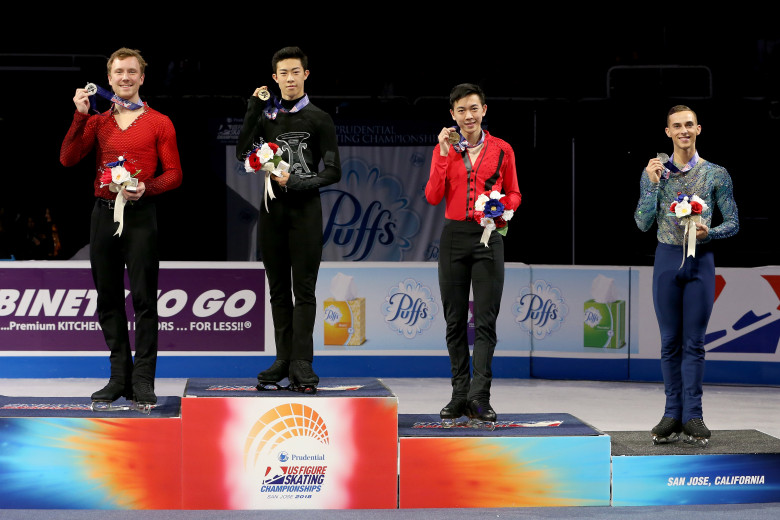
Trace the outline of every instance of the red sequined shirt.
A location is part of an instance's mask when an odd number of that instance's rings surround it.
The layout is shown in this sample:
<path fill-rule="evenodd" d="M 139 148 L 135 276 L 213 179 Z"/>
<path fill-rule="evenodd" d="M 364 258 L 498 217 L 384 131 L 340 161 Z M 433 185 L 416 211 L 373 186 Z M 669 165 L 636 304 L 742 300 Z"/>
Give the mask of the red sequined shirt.
<path fill-rule="evenodd" d="M 508 143 L 485 132 L 485 138 L 479 154 L 472 163 L 468 153 L 461 154 L 451 147 L 447 156 L 441 156 L 438 143 L 434 149 L 429 180 L 424 191 L 429 204 L 438 205 L 444 197 L 446 200 L 445 217 L 452 220 L 474 220 L 474 206 L 476 199 L 480 194 L 494 190 L 506 194 L 502 201 L 507 209 L 516 210 L 521 201 L 521 195 L 519 191 L 514 151 Z"/>
<path fill-rule="evenodd" d="M 144 110 L 126 130 L 120 129 L 110 110 L 98 115 L 83 114 L 76 111 L 71 125 L 61 147 L 60 160 L 64 166 L 74 166 L 95 147 L 96 151 L 96 177 L 94 183 L 96 197 L 113 200 L 117 196 L 106 186 L 101 188 L 100 178 L 107 164 L 116 161 L 120 155 L 131 161 L 140 172 L 137 177 L 145 186 L 144 196 L 159 194 L 177 187 L 182 183 L 182 174 L 174 127 L 169 118 L 144 104 Z M 155 177 L 158 161 L 162 167 L 162 173 Z"/>

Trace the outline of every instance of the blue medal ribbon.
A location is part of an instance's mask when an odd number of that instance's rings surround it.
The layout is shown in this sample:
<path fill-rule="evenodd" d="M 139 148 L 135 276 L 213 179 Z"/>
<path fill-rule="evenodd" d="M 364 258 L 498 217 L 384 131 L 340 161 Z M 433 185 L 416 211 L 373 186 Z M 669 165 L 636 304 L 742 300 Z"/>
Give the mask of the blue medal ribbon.
<path fill-rule="evenodd" d="M 264 113 L 267 118 L 271 120 L 275 120 L 277 116 L 278 112 L 289 113 L 294 113 L 299 111 L 309 104 L 309 100 L 308 95 L 305 94 L 290 110 L 284 108 L 280 101 L 276 96 L 272 96 L 267 103 Z"/>
<path fill-rule="evenodd" d="M 681 169 L 676 166 L 671 158 L 666 154 L 657 154 L 657 158 L 661 161 L 666 170 L 664 173 L 663 178 L 667 179 L 669 176 L 669 172 L 677 174 L 687 172 L 695 166 L 699 160 L 698 152 L 695 152 L 691 160 Z"/>
<path fill-rule="evenodd" d="M 120 97 L 113 92 L 103 88 L 93 83 L 88 83 L 85 88 L 90 97 L 90 101 L 91 109 L 97 113 L 99 112 L 96 107 L 96 101 L 95 94 L 96 94 L 116 104 L 118 104 L 130 110 L 136 110 L 144 107 L 142 103 L 140 105 Z"/>

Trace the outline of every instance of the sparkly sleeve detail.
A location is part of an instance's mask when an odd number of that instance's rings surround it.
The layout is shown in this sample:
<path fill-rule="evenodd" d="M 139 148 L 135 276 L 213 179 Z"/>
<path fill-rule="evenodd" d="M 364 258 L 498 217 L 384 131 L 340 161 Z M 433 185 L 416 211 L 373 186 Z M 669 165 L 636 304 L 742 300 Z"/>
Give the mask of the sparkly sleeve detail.
<path fill-rule="evenodd" d="M 660 183 L 653 183 L 644 170 L 640 180 L 640 198 L 634 216 L 637 225 L 641 231 L 648 231 L 657 217 L 659 201 L 658 200 Z"/>
<path fill-rule="evenodd" d="M 160 194 L 180 186 L 182 181 L 182 172 L 175 131 L 173 124 L 167 116 L 162 116 L 159 123 L 157 141 L 157 153 L 162 169 L 162 173 L 154 178 L 145 181 L 146 190 L 144 194 L 153 195 Z"/>
<path fill-rule="evenodd" d="M 93 149 L 95 142 L 95 126 L 88 123 L 90 119 L 89 115 L 75 111 L 72 123 L 61 146 L 60 157 L 60 163 L 67 167 L 73 166 L 81 160 Z"/>
<path fill-rule="evenodd" d="M 725 168 L 718 168 L 714 175 L 714 184 L 713 197 L 723 218 L 723 222 L 719 225 L 709 229 L 708 238 L 713 239 L 717 239 L 726 238 L 735 235 L 739 229 L 738 211 L 733 194 L 733 184 L 730 176 Z"/>

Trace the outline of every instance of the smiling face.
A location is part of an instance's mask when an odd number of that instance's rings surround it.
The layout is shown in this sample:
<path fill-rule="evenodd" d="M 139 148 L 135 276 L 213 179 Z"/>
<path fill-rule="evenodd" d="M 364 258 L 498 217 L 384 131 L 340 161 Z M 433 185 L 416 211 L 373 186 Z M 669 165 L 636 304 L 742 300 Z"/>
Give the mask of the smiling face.
<path fill-rule="evenodd" d="M 295 58 L 283 59 L 277 63 L 276 72 L 273 77 L 279 86 L 282 97 L 286 100 L 292 100 L 300 98 L 304 95 L 304 83 L 310 72 L 304 69 L 300 59 Z"/>
<path fill-rule="evenodd" d="M 696 137 L 701 133 L 701 127 L 698 123 L 695 114 L 691 111 L 681 111 L 669 115 L 667 123 L 668 125 L 665 130 L 668 137 L 672 139 L 675 150 L 695 152 Z"/>
<path fill-rule="evenodd" d="M 451 111 L 452 117 L 456 122 L 460 128 L 463 136 L 470 140 L 468 136 L 475 136 L 478 138 L 481 133 L 481 124 L 487 109 L 487 105 L 482 105 L 480 96 L 476 94 L 472 94 L 463 98 L 456 100 Z"/>
<path fill-rule="evenodd" d="M 136 57 L 128 57 L 121 59 L 117 58 L 112 63 L 110 72 L 108 75 L 108 80 L 115 94 L 124 99 L 135 102 L 140 100 L 138 94 L 140 86 L 143 85 L 145 75 L 141 71 L 141 67 Z"/>

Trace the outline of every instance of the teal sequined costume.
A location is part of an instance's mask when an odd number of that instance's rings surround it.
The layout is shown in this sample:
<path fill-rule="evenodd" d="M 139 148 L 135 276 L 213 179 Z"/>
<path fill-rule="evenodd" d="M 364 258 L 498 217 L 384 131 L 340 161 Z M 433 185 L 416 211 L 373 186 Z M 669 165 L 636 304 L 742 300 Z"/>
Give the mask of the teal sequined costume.
<path fill-rule="evenodd" d="M 668 179 L 662 179 L 654 184 L 643 170 L 640 183 L 640 197 L 635 213 L 635 220 L 640 230 L 645 231 L 649 230 L 654 220 L 658 223 L 657 238 L 660 243 L 683 246 L 683 226 L 679 225 L 679 219 L 668 210 L 680 192 L 690 196 L 696 195 L 706 202 L 708 208 L 702 212 L 702 222 L 710 228 L 706 239 L 696 243 L 706 243 L 713 239 L 730 237 L 737 233 L 739 228 L 737 207 L 733 197 L 733 186 L 731 178 L 726 169 L 710 162 L 701 160 L 688 172 L 677 174 L 671 173 Z M 723 222 L 715 227 L 710 227 L 714 208 L 716 204 L 723 217 Z"/>

